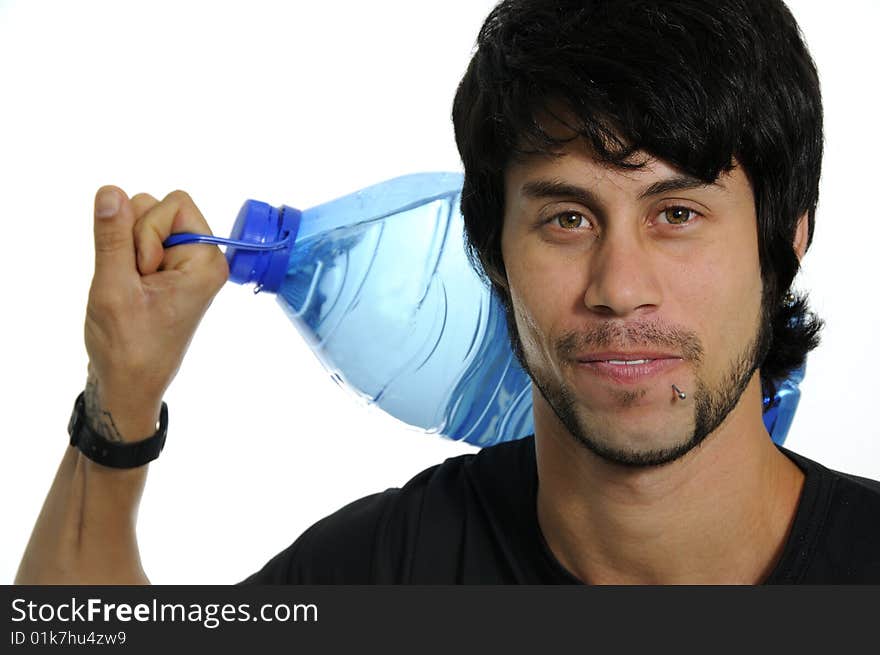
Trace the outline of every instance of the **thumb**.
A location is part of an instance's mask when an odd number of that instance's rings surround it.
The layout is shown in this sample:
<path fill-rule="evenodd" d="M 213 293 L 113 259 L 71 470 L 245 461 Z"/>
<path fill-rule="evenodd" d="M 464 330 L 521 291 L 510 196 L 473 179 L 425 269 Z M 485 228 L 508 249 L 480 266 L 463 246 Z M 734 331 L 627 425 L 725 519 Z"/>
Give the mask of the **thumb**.
<path fill-rule="evenodd" d="M 135 249 L 133 231 L 135 220 L 131 204 L 125 193 L 116 186 L 103 186 L 96 193 L 94 207 L 95 271 L 95 277 L 118 278 L 136 273 Z"/>

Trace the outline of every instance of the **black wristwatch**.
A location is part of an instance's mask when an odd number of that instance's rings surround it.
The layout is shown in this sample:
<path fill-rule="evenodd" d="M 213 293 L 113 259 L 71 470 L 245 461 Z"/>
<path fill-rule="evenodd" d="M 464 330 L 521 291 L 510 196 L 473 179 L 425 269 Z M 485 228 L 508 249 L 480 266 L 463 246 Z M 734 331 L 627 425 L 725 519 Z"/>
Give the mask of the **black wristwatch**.
<path fill-rule="evenodd" d="M 115 468 L 133 468 L 141 466 L 157 458 L 164 446 L 167 432 L 168 412 L 166 403 L 162 402 L 158 429 L 155 434 L 141 441 L 126 443 L 109 441 L 91 429 L 85 415 L 84 391 L 76 399 L 68 427 L 70 438 L 70 445 L 76 447 L 87 457 L 93 461 L 102 465 Z"/>

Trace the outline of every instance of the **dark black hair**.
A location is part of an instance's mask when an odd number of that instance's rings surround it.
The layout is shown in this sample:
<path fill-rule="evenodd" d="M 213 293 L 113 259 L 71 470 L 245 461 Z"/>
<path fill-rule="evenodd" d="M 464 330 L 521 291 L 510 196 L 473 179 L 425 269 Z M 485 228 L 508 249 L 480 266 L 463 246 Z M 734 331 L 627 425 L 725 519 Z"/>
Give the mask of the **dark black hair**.
<path fill-rule="evenodd" d="M 822 109 L 818 74 L 795 20 L 781 0 L 504 0 L 490 13 L 479 34 L 476 49 L 455 96 L 452 114 L 457 144 L 466 171 L 461 202 L 469 259 L 503 303 L 512 336 L 516 331 L 501 253 L 505 168 L 518 156 L 535 152 L 553 154 L 568 140 L 549 134 L 537 119 L 543 113 L 558 117 L 591 147 L 596 159 L 620 168 L 639 168 L 644 162 L 633 162 L 633 154 L 641 150 L 709 183 L 738 163 L 752 184 L 758 224 L 759 255 L 764 292 L 764 314 L 772 325 L 769 349 L 759 364 L 765 394 L 775 394 L 775 384 L 804 363 L 807 353 L 818 345 L 822 321 L 808 309 L 807 297 L 788 295 L 800 263 L 792 245 L 799 217 L 807 211 L 812 242 L 823 148 Z"/>

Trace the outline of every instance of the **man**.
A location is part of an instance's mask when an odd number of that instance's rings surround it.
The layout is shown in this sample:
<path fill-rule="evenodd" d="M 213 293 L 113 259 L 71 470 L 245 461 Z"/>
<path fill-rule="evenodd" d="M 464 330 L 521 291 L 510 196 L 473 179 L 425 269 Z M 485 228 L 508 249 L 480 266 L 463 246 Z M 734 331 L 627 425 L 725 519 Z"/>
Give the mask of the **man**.
<path fill-rule="evenodd" d="M 417 475 L 407 485 L 355 501 L 314 525 L 248 582 L 333 583 L 880 583 L 880 483 L 835 472 L 772 443 L 763 425 L 761 398 L 817 345 L 821 323 L 789 288 L 812 238 L 822 151 L 821 103 L 816 72 L 792 17 L 781 2 L 766 0 L 554 0 L 507 0 L 489 15 L 454 103 L 453 120 L 466 174 L 462 205 L 472 257 L 505 305 L 514 350 L 533 380 L 535 436 L 448 460 Z M 19 582 L 148 582 L 139 561 L 134 518 L 150 458 L 158 452 L 154 433 L 163 397 L 201 317 L 228 275 L 223 257 L 212 248 L 162 250 L 161 243 L 172 231 L 211 231 L 190 198 L 178 191 L 160 201 L 105 186 L 95 198 L 96 265 L 85 326 L 90 373 L 77 419 L 99 435 L 66 452 L 19 569 Z"/>

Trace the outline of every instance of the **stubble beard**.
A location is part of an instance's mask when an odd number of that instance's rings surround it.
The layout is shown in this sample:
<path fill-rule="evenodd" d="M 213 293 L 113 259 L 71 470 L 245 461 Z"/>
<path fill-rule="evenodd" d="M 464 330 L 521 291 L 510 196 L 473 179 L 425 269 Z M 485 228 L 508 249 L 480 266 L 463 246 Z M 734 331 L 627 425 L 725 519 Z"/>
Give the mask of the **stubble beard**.
<path fill-rule="evenodd" d="M 557 379 L 537 374 L 537 368 L 528 364 L 518 333 L 512 308 L 507 302 L 501 302 L 505 309 L 511 345 L 516 358 L 575 442 L 607 462 L 629 467 L 657 467 L 676 461 L 698 446 L 723 423 L 728 414 L 737 406 L 743 393 L 766 356 L 772 344 L 772 329 L 769 309 L 764 302 L 765 293 L 761 300 L 761 314 L 754 335 L 742 352 L 731 360 L 724 375 L 716 386 L 710 388 L 698 373 L 695 377 L 696 386 L 689 395 L 694 405 L 693 431 L 676 445 L 661 449 L 638 450 L 615 448 L 594 436 L 594 432 L 578 414 L 577 402 L 569 386 Z M 660 343 L 681 345 L 687 361 L 691 361 L 698 372 L 703 356 L 702 348 L 694 335 L 663 333 L 663 337 L 644 344 L 648 346 Z M 619 394 L 618 401 L 624 407 L 644 396 L 643 392 L 625 392 Z M 592 345 L 606 345 L 614 331 L 599 329 L 600 343 L 593 341 Z M 570 349 L 571 345 L 563 343 L 556 351 Z M 649 334 L 658 337 L 660 333 L 649 329 Z"/>

